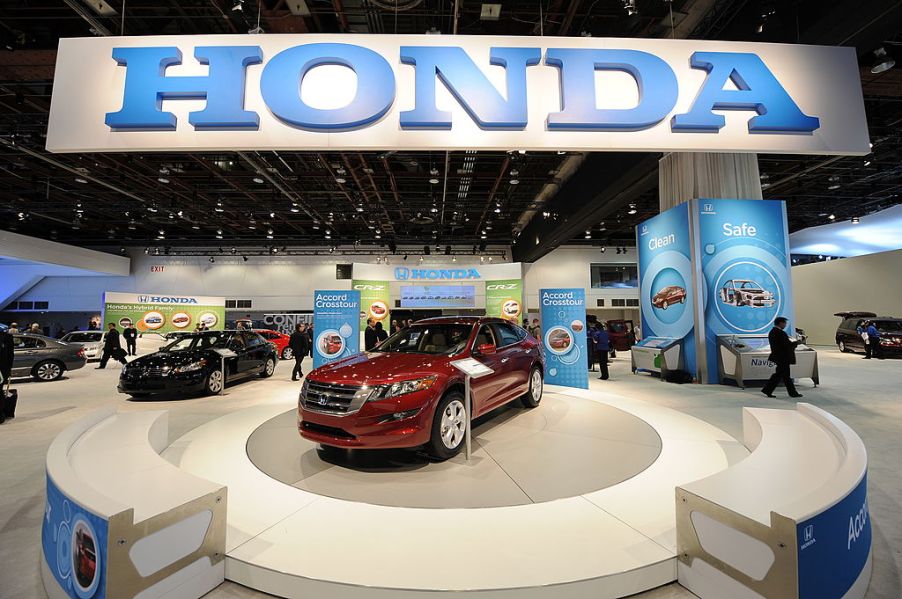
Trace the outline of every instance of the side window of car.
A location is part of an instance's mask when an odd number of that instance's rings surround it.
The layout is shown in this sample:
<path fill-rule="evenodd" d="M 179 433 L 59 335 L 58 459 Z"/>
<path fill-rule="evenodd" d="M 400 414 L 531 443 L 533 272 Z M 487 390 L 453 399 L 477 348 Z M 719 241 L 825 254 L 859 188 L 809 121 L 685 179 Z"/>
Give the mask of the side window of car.
<path fill-rule="evenodd" d="M 244 333 L 245 341 L 247 347 L 252 348 L 257 347 L 265 343 L 263 339 L 259 335 L 255 333 Z"/>
<path fill-rule="evenodd" d="M 511 326 L 521 341 L 527 338 L 530 334 L 525 329 L 519 326 Z"/>
<path fill-rule="evenodd" d="M 518 343 L 520 340 L 516 333 L 510 325 L 499 323 L 494 323 L 492 326 L 496 333 L 497 343 L 498 347 L 503 347 Z"/>
<path fill-rule="evenodd" d="M 497 346 L 494 335 L 491 329 L 488 325 L 483 325 L 476 336 L 475 345 L 477 348 L 480 345 L 489 344 L 493 344 Z"/>
<path fill-rule="evenodd" d="M 16 337 L 15 342 L 14 349 L 19 350 L 34 349 L 38 347 L 38 340 L 34 338 L 26 337 Z"/>

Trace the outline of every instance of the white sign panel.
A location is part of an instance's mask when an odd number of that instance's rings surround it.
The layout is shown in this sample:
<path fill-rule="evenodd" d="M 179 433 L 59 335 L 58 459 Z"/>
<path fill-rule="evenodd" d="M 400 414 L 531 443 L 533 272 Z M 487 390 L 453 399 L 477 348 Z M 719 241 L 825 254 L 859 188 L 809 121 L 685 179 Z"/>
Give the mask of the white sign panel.
<path fill-rule="evenodd" d="M 144 294 L 117 292 L 104 292 L 104 303 L 145 304 L 160 304 L 214 306 L 225 306 L 225 297 L 197 296 L 184 296 L 169 294 L 164 294 L 154 293 Z"/>
<path fill-rule="evenodd" d="M 864 154 L 870 150 L 855 48 L 690 40 L 523 37 L 375 35 L 225 35 L 60 39 L 46 147 L 53 152 L 110 151 L 145 151 L 437 149 L 628 151 L 696 151 L 831 154 Z"/>

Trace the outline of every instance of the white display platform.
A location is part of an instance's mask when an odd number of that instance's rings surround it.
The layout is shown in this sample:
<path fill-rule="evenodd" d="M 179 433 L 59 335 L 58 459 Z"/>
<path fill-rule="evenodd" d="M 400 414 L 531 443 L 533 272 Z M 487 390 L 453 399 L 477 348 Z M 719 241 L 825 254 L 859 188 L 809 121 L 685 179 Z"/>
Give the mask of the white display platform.
<path fill-rule="evenodd" d="M 719 472 L 749 455 L 745 448 L 726 433 L 693 417 L 669 409 L 615 395 L 558 387 L 546 387 L 546 392 L 571 401 L 594 401 L 608 404 L 646 421 L 662 439 L 659 459 L 641 473 L 615 486 L 569 498 L 525 505 L 472 509 L 423 509 L 374 505 L 325 497 L 278 482 L 257 469 L 247 456 L 246 441 L 259 426 L 293 406 L 294 399 L 273 401 L 224 416 L 186 434 L 163 452 L 164 457 L 185 471 L 229 487 L 226 545 L 226 579 L 283 597 L 326 596 L 340 598 L 434 597 L 435 591 L 457 591 L 472 596 L 532 598 L 623 597 L 668 583 L 677 578 L 674 487 Z"/>

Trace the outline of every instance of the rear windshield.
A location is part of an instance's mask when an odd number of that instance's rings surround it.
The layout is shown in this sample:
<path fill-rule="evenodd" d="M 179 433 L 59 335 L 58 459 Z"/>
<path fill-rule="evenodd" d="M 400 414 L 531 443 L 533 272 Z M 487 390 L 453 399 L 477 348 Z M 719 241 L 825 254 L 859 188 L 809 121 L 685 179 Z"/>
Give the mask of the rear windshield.
<path fill-rule="evenodd" d="M 80 333 L 71 333 L 64 336 L 62 340 L 66 342 L 80 343 L 93 342 L 99 342 L 102 338 L 102 332 L 84 332 Z"/>
<path fill-rule="evenodd" d="M 902 321 L 878 321 L 874 323 L 878 331 L 885 332 L 891 332 L 893 333 L 902 332 Z"/>
<path fill-rule="evenodd" d="M 396 333 L 372 350 L 376 352 L 413 353 L 436 355 L 453 355 L 461 352 L 465 348 L 472 329 L 472 325 L 460 324 L 431 324 L 427 325 L 416 325 L 403 329 Z"/>

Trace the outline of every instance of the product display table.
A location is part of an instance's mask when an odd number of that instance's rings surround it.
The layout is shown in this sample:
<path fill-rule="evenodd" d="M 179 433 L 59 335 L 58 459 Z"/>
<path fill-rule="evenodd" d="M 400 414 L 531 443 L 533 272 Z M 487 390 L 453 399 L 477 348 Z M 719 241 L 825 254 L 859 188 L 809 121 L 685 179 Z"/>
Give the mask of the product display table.
<path fill-rule="evenodd" d="M 770 348 L 767 336 L 757 335 L 717 335 L 719 380 L 721 384 L 730 381 L 743 388 L 750 382 L 763 382 L 770 378 L 775 369 L 775 364 L 768 359 Z M 819 384 L 819 377 L 816 351 L 802 343 L 795 349 L 796 363 L 791 368 L 792 378 L 810 378 L 815 384 Z"/>
<path fill-rule="evenodd" d="M 661 337 L 646 337 L 635 344 L 631 349 L 632 372 L 643 371 L 658 374 L 665 381 L 668 372 L 683 369 L 683 359 L 681 343 L 680 339 Z"/>

